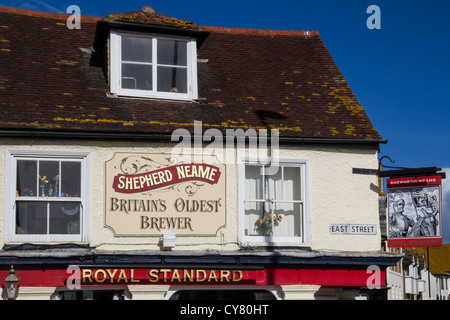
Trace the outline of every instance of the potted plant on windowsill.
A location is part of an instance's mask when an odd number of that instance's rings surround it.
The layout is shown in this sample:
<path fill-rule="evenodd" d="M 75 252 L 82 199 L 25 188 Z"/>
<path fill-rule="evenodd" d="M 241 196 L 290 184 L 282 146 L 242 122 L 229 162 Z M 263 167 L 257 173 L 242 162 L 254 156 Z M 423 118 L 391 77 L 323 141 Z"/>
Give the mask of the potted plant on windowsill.
<path fill-rule="evenodd" d="M 80 226 L 79 221 L 72 221 L 68 223 L 67 228 L 67 234 L 79 234 L 80 232 Z"/>
<path fill-rule="evenodd" d="M 47 185 L 49 181 L 47 180 L 47 176 L 42 176 L 44 177 L 39 176 L 40 184 L 40 195 L 41 197 L 45 197 L 45 190 L 44 190 L 46 183 Z"/>
<path fill-rule="evenodd" d="M 282 219 L 281 215 L 276 214 L 274 215 L 270 214 L 266 214 L 263 218 L 258 218 L 255 222 L 254 227 L 254 231 L 256 231 L 259 235 L 264 236 L 270 236 L 272 233 L 272 218 L 273 220 L 273 226 L 278 226 Z"/>

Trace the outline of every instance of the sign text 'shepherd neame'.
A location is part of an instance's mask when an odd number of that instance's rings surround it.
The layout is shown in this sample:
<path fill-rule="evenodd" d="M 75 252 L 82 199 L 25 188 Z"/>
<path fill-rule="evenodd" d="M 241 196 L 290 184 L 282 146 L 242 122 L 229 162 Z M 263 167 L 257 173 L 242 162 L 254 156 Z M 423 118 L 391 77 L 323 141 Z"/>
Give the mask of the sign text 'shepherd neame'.
<path fill-rule="evenodd" d="M 220 177 L 221 172 L 217 167 L 205 164 L 182 164 L 148 172 L 136 175 L 127 175 L 119 174 L 114 179 L 113 187 L 116 192 L 123 193 L 132 193 L 143 192 L 187 181 L 191 181 L 195 180 L 205 182 L 211 184 L 216 184 Z"/>

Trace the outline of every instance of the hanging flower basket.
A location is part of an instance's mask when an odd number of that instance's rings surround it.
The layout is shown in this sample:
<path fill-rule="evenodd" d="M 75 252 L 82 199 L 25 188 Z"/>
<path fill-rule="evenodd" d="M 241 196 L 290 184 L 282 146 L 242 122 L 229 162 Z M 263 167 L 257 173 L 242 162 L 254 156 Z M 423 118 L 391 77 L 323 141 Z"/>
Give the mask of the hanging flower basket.
<path fill-rule="evenodd" d="M 281 215 L 277 215 L 277 214 L 273 215 L 271 214 L 267 214 L 262 218 L 258 218 L 255 223 L 254 225 L 254 229 L 258 234 L 263 236 L 267 236 L 271 235 L 272 231 L 272 216 L 273 218 L 273 224 L 274 226 L 278 226 L 282 219 Z"/>

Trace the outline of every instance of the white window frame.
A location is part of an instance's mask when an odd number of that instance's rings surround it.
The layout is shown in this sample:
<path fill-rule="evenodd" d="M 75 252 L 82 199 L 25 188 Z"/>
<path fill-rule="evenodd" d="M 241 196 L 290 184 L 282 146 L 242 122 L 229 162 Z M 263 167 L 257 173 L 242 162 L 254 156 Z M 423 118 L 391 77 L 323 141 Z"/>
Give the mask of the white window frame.
<path fill-rule="evenodd" d="M 247 165 L 268 165 L 270 164 L 275 165 L 271 158 L 263 158 L 245 157 L 238 160 L 238 199 L 239 204 L 238 208 L 239 212 L 239 232 L 238 230 L 240 244 L 281 244 L 285 243 L 290 244 L 307 245 L 311 245 L 310 200 L 310 196 L 309 159 L 299 159 L 279 158 L 277 163 L 281 166 L 292 167 L 300 167 L 302 180 L 300 181 L 302 194 L 301 199 L 303 207 L 303 215 L 301 218 L 301 237 L 263 236 L 255 236 L 245 235 L 245 200 L 252 201 L 245 198 L 245 169 Z"/>
<path fill-rule="evenodd" d="M 89 200 L 90 192 L 89 188 L 90 184 L 90 152 L 60 151 L 26 150 L 6 150 L 6 176 L 5 199 L 5 243 L 58 243 L 65 242 L 88 243 L 89 239 L 89 219 L 90 211 Z M 81 202 L 80 225 L 80 234 L 76 235 L 56 235 L 48 234 L 44 235 L 28 234 L 16 234 L 16 202 L 21 200 L 16 197 L 17 173 L 17 160 L 43 160 L 68 161 L 73 160 L 81 162 L 81 177 L 80 188 L 81 192 L 80 197 L 61 198 L 47 198 L 41 199 L 37 198 L 24 197 L 24 199 L 32 201 L 54 202 L 69 201 L 77 201 Z"/>
<path fill-rule="evenodd" d="M 183 100 L 190 101 L 198 99 L 197 70 L 197 47 L 195 39 L 179 37 L 163 36 L 121 31 L 111 31 L 110 36 L 110 89 L 111 93 L 120 96 L 174 100 Z M 152 78 L 153 82 L 152 90 L 148 90 L 126 89 L 122 88 L 121 79 L 122 58 L 121 45 L 121 36 L 124 34 L 131 34 L 137 36 L 144 37 L 152 39 L 152 54 L 153 60 L 152 65 L 157 66 L 157 47 L 156 42 L 158 39 L 165 40 L 179 40 L 187 42 L 187 93 L 162 92 L 157 90 L 157 67 L 152 68 L 153 72 Z"/>

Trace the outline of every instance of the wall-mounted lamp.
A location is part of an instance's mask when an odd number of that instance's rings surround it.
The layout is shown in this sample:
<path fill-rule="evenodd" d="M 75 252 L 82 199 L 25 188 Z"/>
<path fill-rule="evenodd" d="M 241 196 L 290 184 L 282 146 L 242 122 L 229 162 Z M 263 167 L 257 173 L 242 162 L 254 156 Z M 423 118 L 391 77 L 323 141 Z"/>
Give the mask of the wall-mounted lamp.
<path fill-rule="evenodd" d="M 14 300 L 17 298 L 20 279 L 15 275 L 15 271 L 13 265 L 11 265 L 11 270 L 10 268 L 9 275 L 5 278 L 3 278 L 4 282 L 5 282 L 6 292 L 8 300 Z"/>

